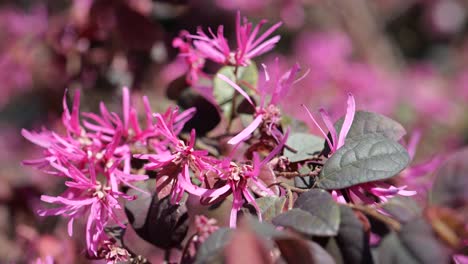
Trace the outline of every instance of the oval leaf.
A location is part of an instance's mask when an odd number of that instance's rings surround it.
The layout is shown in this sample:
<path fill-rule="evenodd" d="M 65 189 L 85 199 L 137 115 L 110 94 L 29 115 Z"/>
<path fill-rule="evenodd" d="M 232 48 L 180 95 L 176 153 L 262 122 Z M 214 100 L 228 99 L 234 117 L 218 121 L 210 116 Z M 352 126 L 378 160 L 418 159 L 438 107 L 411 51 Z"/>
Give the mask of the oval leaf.
<path fill-rule="evenodd" d="M 468 202 L 468 176 L 468 148 L 464 148 L 464 149 L 450 156 L 443 166 L 438 170 L 431 194 L 431 203 L 435 204 L 448 206 L 454 208 L 462 206 Z"/>
<path fill-rule="evenodd" d="M 358 184 L 391 178 L 403 170 L 408 165 L 410 158 L 405 148 L 396 142 L 381 135 L 368 135 L 366 136 L 349 141 L 334 154 L 325 164 L 321 172 L 318 183 L 318 187 L 329 190 L 346 188 Z"/>
<path fill-rule="evenodd" d="M 261 197 L 257 199 L 256 198 L 256 202 L 259 208 L 260 208 L 260 212 L 262 216 L 264 221 L 270 221 L 275 217 L 283 212 L 283 209 L 286 201 L 286 197 L 268 196 L 264 196 L 266 197 Z"/>
<path fill-rule="evenodd" d="M 365 135 L 380 135 L 393 140 L 396 141 L 400 140 L 406 133 L 406 131 L 402 125 L 395 121 L 385 116 L 376 113 L 363 111 L 357 111 L 355 114 L 352 125 L 345 139 L 355 139 L 361 137 Z M 344 117 L 338 120 L 335 124 L 336 131 L 340 131 L 344 121 Z"/>
<path fill-rule="evenodd" d="M 439 241 L 432 230 L 431 226 L 423 219 L 419 218 L 404 225 L 399 234 L 393 233 L 385 237 L 380 246 L 379 247 L 379 263 L 413 263 L 417 264 L 424 263 L 449 263 L 451 252 L 441 241 Z"/>
<path fill-rule="evenodd" d="M 284 238 L 282 239 L 276 239 L 275 241 L 281 253 L 282 258 L 286 260 L 287 263 L 313 263 L 334 264 L 335 262 L 328 252 L 319 245 L 313 241 L 309 241 L 297 238 Z"/>
<path fill-rule="evenodd" d="M 295 208 L 275 217 L 272 222 L 276 225 L 288 227 L 306 235 L 325 236 L 332 236 L 337 234 L 340 221 L 340 213 L 339 208 L 329 193 L 323 190 L 313 189 L 301 195 L 296 201 Z"/>
<path fill-rule="evenodd" d="M 164 249 L 175 247 L 181 243 L 187 234 L 188 228 L 188 216 L 185 205 L 174 205 L 169 202 L 169 195 L 160 200 L 154 192 L 152 196 L 147 196 L 141 195 L 135 200 L 126 202 L 125 207 L 125 212 L 137 234 L 142 238 L 152 244 Z M 128 192 L 134 192 L 133 189 Z"/>
<path fill-rule="evenodd" d="M 215 232 L 208 237 L 200 247 L 197 252 L 195 263 L 197 264 L 208 263 L 212 263 L 217 260 L 222 259 L 223 250 L 228 243 L 231 239 L 232 234 L 232 230 L 228 228 L 220 228 Z"/>
<path fill-rule="evenodd" d="M 367 235 L 364 229 L 364 226 L 360 220 L 356 216 L 352 209 L 346 206 L 342 205 L 340 207 L 340 214 L 341 218 L 338 235 L 337 234 L 336 240 L 337 244 L 344 259 L 351 263 L 373 263 L 369 245 L 368 233 Z"/>

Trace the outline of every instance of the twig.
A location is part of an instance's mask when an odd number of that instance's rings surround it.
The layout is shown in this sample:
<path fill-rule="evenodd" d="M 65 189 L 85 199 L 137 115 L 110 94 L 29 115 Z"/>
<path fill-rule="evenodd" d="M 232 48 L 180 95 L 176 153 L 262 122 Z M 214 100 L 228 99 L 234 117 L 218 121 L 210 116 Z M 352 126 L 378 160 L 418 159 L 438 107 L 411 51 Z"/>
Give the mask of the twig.
<path fill-rule="evenodd" d="M 287 190 L 293 191 L 299 193 L 303 193 L 309 191 L 309 189 L 303 189 L 292 186 L 284 182 L 278 181 L 280 182 L 277 182 L 273 183 L 268 186 L 269 187 L 276 185 L 278 185 L 286 189 Z"/>
<path fill-rule="evenodd" d="M 374 208 L 366 206 L 353 204 L 346 204 L 351 208 L 360 211 L 388 225 L 393 230 L 398 232 L 401 228 L 401 224 L 397 221 L 380 213 Z"/>
<path fill-rule="evenodd" d="M 181 257 L 180 263 L 182 263 L 184 259 L 185 255 L 186 255 L 189 249 L 190 245 L 194 239 L 198 234 L 199 233 L 194 233 L 194 234 L 190 236 L 190 237 L 187 241 L 184 247 L 182 252 Z"/>
<path fill-rule="evenodd" d="M 234 88 L 234 93 L 233 97 L 231 101 L 231 110 L 230 115 L 227 126 L 226 131 L 228 133 L 229 133 L 235 116 L 235 111 L 237 99 L 237 98 L 239 94 Z M 238 66 L 236 66 L 234 70 L 235 83 L 238 84 L 238 75 L 237 77 L 238 70 Z"/>
<path fill-rule="evenodd" d="M 306 173 L 304 173 L 302 174 L 296 171 L 294 172 L 281 172 L 275 171 L 276 176 L 280 176 L 288 178 L 299 177 L 306 177 L 311 176 L 309 177 L 314 177 L 318 176 L 319 172 L 317 171 L 313 171 Z"/>

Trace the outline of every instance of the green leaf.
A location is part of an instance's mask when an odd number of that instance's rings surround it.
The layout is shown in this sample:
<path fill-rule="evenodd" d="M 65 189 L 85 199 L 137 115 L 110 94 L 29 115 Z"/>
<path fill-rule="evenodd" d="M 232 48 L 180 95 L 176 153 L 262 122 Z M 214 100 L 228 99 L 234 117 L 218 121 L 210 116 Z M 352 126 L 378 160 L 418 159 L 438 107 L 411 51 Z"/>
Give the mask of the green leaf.
<path fill-rule="evenodd" d="M 305 193 L 304 193 L 297 199 L 293 209 L 279 215 L 272 220 L 273 224 L 288 227 L 306 235 L 325 236 L 332 236 L 337 234 L 340 221 L 340 213 L 339 208 L 329 193 L 325 191 L 316 189 L 313 189 Z"/>
<path fill-rule="evenodd" d="M 337 150 L 325 164 L 321 171 L 318 183 L 318 187 L 329 190 L 346 188 L 358 184 L 391 178 L 403 170 L 408 165 L 410 158 L 405 148 L 396 142 L 381 135 L 374 134 L 365 136 L 348 141 L 344 146 Z"/>
<path fill-rule="evenodd" d="M 436 177 L 430 196 L 430 201 L 434 204 L 443 205 L 455 208 L 462 206 L 468 202 L 468 162 L 468 148 L 465 148 L 451 155 L 438 171 Z"/>
<path fill-rule="evenodd" d="M 231 108 L 231 104 L 225 102 L 231 101 L 235 93 L 235 89 L 225 81 L 216 76 L 215 75 L 213 82 L 213 94 L 216 100 L 221 107 L 226 117 L 230 117 L 232 109 Z M 258 77 L 258 71 L 257 67 L 254 62 L 245 67 L 239 67 L 237 71 L 237 84 L 245 90 L 249 94 L 250 89 L 243 83 L 247 83 L 250 87 L 257 87 Z M 218 74 L 222 74 L 234 82 L 236 82 L 234 71 L 235 67 L 231 66 L 223 66 L 218 72 Z M 238 100 L 237 103 L 240 104 L 243 100 Z"/>
<path fill-rule="evenodd" d="M 283 209 L 286 201 L 286 197 L 268 196 L 267 196 L 256 199 L 256 202 L 259 208 L 260 208 L 260 212 L 264 221 L 270 221 L 275 217 L 283 212 Z"/>
<path fill-rule="evenodd" d="M 293 152 L 286 148 L 284 154 L 291 162 L 295 162 L 302 161 L 308 159 L 312 157 L 313 153 L 318 152 L 322 150 L 324 145 L 324 139 L 311 134 L 303 133 L 293 133 L 289 135 L 287 140 L 286 145 L 297 151 L 296 153 Z"/>
<path fill-rule="evenodd" d="M 354 139 L 359 138 L 365 135 L 372 135 L 377 134 L 396 141 L 400 140 L 406 133 L 406 131 L 401 124 L 387 117 L 373 112 L 357 111 L 355 114 L 353 122 L 349 132 L 348 133 L 346 139 Z M 335 127 L 337 131 L 340 131 L 344 121 L 344 117 L 335 122 Z"/>
<path fill-rule="evenodd" d="M 214 263 L 216 260 L 216 264 L 222 258 L 223 250 L 228 243 L 231 239 L 232 235 L 232 230 L 228 228 L 220 228 L 215 232 L 208 237 L 200 247 L 197 252 L 195 262 L 196 264 L 209 263 Z"/>

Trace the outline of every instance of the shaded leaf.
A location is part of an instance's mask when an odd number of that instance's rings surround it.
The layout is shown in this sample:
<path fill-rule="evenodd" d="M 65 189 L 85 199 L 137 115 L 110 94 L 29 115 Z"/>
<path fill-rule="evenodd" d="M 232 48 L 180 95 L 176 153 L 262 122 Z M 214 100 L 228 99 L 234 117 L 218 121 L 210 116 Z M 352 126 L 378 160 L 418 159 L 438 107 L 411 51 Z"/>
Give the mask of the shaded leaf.
<path fill-rule="evenodd" d="M 120 247 L 123 247 L 123 238 L 125 234 L 126 229 L 121 227 L 121 226 L 116 225 L 118 226 L 111 226 L 105 227 L 105 231 L 108 236 L 116 241 L 116 245 Z"/>
<path fill-rule="evenodd" d="M 347 142 L 344 146 L 337 150 L 329 160 L 325 164 L 321 171 L 318 183 L 318 187 L 329 190 L 334 189 L 340 189 L 352 186 L 358 184 L 391 178 L 403 170 L 408 164 L 410 160 L 409 155 L 404 147 L 394 141 L 380 135 L 367 135 Z"/>
<path fill-rule="evenodd" d="M 129 195 L 138 197 L 134 200 L 125 202 L 125 211 L 130 222 L 134 229 L 138 229 L 142 228 L 145 224 L 147 217 L 149 211 L 152 203 L 155 189 L 153 188 L 155 184 L 155 179 L 151 179 L 144 182 L 136 182 L 135 186 L 152 194 L 153 195 L 146 195 L 134 189 L 130 189 L 127 193 Z"/>
<path fill-rule="evenodd" d="M 261 197 L 257 199 L 256 200 L 258 207 L 259 205 L 260 211 L 264 221 L 270 221 L 276 216 L 282 213 L 286 201 L 286 197 L 268 196 L 264 196 L 266 197 Z"/>
<path fill-rule="evenodd" d="M 325 191 L 316 189 L 311 190 L 302 194 L 296 201 L 294 206 L 295 208 L 275 217 L 272 222 L 276 225 L 288 227 L 306 235 L 325 236 L 337 235 L 340 219 L 340 215 L 339 208 L 329 193 Z"/>
<path fill-rule="evenodd" d="M 417 260 L 410 253 L 401 242 L 396 233 L 391 233 L 384 238 L 379 247 L 378 254 L 379 262 L 377 263 L 384 264 L 404 263 L 407 264 L 418 264 Z"/>
<path fill-rule="evenodd" d="M 262 264 L 273 263 L 269 250 L 264 242 L 260 239 L 250 230 L 245 228 L 241 228 L 236 230 L 233 234 L 232 237 L 227 245 L 224 250 L 224 255 L 227 263 L 245 263 Z"/>
<path fill-rule="evenodd" d="M 275 241 L 278 247 L 281 252 L 282 258 L 288 263 L 317 263 L 332 264 L 336 262 L 333 259 L 323 248 L 313 241 L 309 241 L 297 238 L 283 238 L 281 239 L 276 239 Z"/>
<path fill-rule="evenodd" d="M 305 177 L 294 177 L 294 183 L 295 187 L 301 188 L 304 189 L 309 189 L 313 187 L 315 182 L 315 177 L 307 176 Z M 309 166 L 305 165 L 301 167 L 298 172 L 301 174 L 307 174 L 311 172 L 312 172 L 312 170 Z"/>
<path fill-rule="evenodd" d="M 259 222 L 256 217 L 248 216 L 247 217 L 243 217 L 240 223 L 240 225 L 242 228 L 251 230 L 257 235 L 266 239 L 279 238 L 289 237 L 289 235 L 281 230 L 277 230 L 275 226 L 270 223 L 263 221 L 264 222 Z"/>
<path fill-rule="evenodd" d="M 379 248 L 379 262 L 384 264 L 389 263 L 449 263 L 452 252 L 439 241 L 437 239 L 431 227 L 424 219 L 420 218 L 404 225 L 398 234 L 393 233 L 385 237 Z"/>
<path fill-rule="evenodd" d="M 404 223 L 409 221 L 421 215 L 422 210 L 415 200 L 409 197 L 399 196 L 395 196 L 388 201 L 383 205 L 383 209 L 395 219 L 399 221 Z"/>
<path fill-rule="evenodd" d="M 183 131 L 189 132 L 193 129 L 195 129 L 197 133 L 197 136 L 203 136 L 217 126 L 221 120 L 221 118 L 217 108 L 210 102 L 208 100 L 193 89 L 185 89 L 181 94 L 177 102 L 177 104 L 183 108 L 183 109 L 187 109 L 193 107 L 197 109 L 194 115 L 185 125 Z"/>
<path fill-rule="evenodd" d="M 406 133 L 406 131 L 402 125 L 395 121 L 385 116 L 376 113 L 363 111 L 356 111 L 353 122 L 351 127 L 346 137 L 346 139 L 352 140 L 361 137 L 365 135 L 373 135 L 377 134 L 396 141 L 400 140 Z M 344 117 L 336 122 L 334 126 L 339 131 L 340 131 L 344 121 Z"/>
<path fill-rule="evenodd" d="M 228 243 L 231 239 L 232 235 L 232 230 L 228 228 L 220 228 L 215 232 L 208 237 L 200 247 L 197 252 L 195 263 L 199 264 L 206 263 L 221 263 L 223 260 L 223 255 L 222 257 L 223 250 Z"/>
<path fill-rule="evenodd" d="M 369 236 L 365 231 L 362 223 L 355 215 L 352 209 L 346 206 L 341 205 L 340 208 L 340 214 L 341 222 L 340 220 L 339 231 L 336 240 L 340 250 L 343 257 L 347 262 L 352 263 L 373 263 L 369 245 Z"/>
<path fill-rule="evenodd" d="M 468 200 L 468 161 L 468 147 L 461 150 L 450 156 L 437 172 L 435 181 L 433 185 L 433 188 L 430 194 L 430 199 L 431 203 L 435 204 L 448 206 L 454 208 L 460 207 L 467 204 Z"/>
<path fill-rule="evenodd" d="M 289 135 L 287 140 L 286 145 L 297 151 L 295 153 L 285 148 L 284 155 L 292 162 L 296 162 L 308 159 L 312 157 L 313 153 L 321 151 L 323 148 L 324 143 L 324 139 L 311 134 L 303 133 L 293 133 Z"/>
<path fill-rule="evenodd" d="M 188 231 L 188 216 L 185 205 L 175 205 L 170 203 L 169 197 L 166 197 L 160 200 L 154 193 L 150 196 L 140 195 L 135 201 L 127 201 L 125 205 L 125 211 L 130 222 L 138 235 L 145 240 L 161 248 L 165 249 L 180 246 Z M 130 189 L 129 193 L 135 191 Z"/>
<path fill-rule="evenodd" d="M 185 75 L 183 75 L 179 77 L 170 82 L 166 90 L 166 94 L 168 98 L 172 100 L 176 100 L 181 96 L 182 92 L 189 88 L 189 85 L 187 84 Z"/>

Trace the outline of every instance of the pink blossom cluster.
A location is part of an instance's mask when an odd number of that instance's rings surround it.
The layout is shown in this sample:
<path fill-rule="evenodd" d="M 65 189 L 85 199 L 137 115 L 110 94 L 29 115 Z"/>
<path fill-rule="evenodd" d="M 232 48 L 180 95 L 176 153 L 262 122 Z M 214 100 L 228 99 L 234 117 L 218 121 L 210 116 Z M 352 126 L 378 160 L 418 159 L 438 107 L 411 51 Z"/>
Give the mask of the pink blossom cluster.
<path fill-rule="evenodd" d="M 101 102 L 99 113 L 80 113 L 80 91 L 75 92 L 71 110 L 64 95 L 62 121 L 65 130 L 63 134 L 44 129 L 38 132 L 23 130 L 21 135 L 43 149 L 43 157 L 23 162 L 41 169 L 48 174 L 65 179 L 66 190 L 59 196 L 42 195 L 41 200 L 55 206 L 39 210 L 39 215 L 59 215 L 69 218 L 68 231 L 72 236 L 74 220 L 86 218 L 86 243 L 89 256 L 97 256 L 105 251 L 106 259 L 124 260 L 129 253 L 113 245 L 104 228 L 115 223 L 125 228 L 122 202 L 137 198 L 126 194 L 128 188 L 135 189 L 145 195 L 150 195 L 136 186 L 135 182 L 144 181 L 152 177 L 156 178 L 156 194 L 167 190 L 172 204 L 180 204 L 186 194 L 197 196 L 202 204 L 212 205 L 231 197 L 232 201 L 229 220 L 230 227 L 236 227 L 238 213 L 246 203 L 254 207 L 260 220 L 263 216 L 255 198 L 266 196 L 285 196 L 286 192 L 275 191 L 274 185 L 278 183 L 275 172 L 286 169 L 288 160 L 282 155 L 291 129 L 282 127 L 281 120 L 283 111 L 282 106 L 293 85 L 305 77 L 297 77 L 300 70 L 298 63 L 283 73 L 277 60 L 270 71 L 263 63 L 265 81 L 258 87 L 249 87 L 249 92 L 236 81 L 221 74 L 215 76 L 231 86 L 254 110 L 252 114 L 253 120 L 228 140 L 228 144 L 234 147 L 216 157 L 198 145 L 197 131 L 193 129 L 188 133 L 182 133 L 184 126 L 195 114 L 193 107 L 183 111 L 172 107 L 163 113 L 153 113 L 147 96 L 143 97 L 144 112 L 139 114 L 131 101 L 130 89 L 122 88 L 122 116 L 110 111 Z M 279 36 L 268 37 L 282 24 L 278 22 L 260 35 L 260 29 L 266 21 L 262 21 L 255 27 L 246 20 L 242 21 L 238 12 L 236 23 L 236 34 L 237 46 L 234 50 L 228 43 L 221 25 L 215 33 L 210 30 L 208 35 L 199 28 L 196 35 L 185 32 L 173 42 L 188 65 L 188 81 L 196 84 L 207 60 L 237 68 L 248 66 L 253 58 L 271 50 L 279 40 Z M 382 181 L 374 181 L 330 192 L 336 201 L 343 203 L 356 203 L 373 205 L 377 202 L 385 202 L 396 195 L 411 196 L 417 192 Z M 305 107 L 305 112 L 321 132 L 330 150 L 324 159 L 330 158 L 346 144 L 346 138 L 355 117 L 356 105 L 353 95 L 349 92 L 343 126 L 339 132 L 335 129 L 331 115 L 323 109 L 319 111 L 326 129 L 322 128 L 309 110 Z M 333 76 L 322 80 L 325 74 L 318 71 L 335 69 L 344 71 L 345 65 L 341 64 L 341 58 L 317 58 L 317 69 L 313 68 L 310 76 L 315 82 L 340 81 Z M 252 146 L 254 142 L 269 142 L 267 151 L 251 148 L 250 157 L 244 152 L 244 158 L 236 158 L 237 151 L 246 145 Z M 338 41 L 333 43 L 339 51 L 332 54 L 339 57 L 348 53 L 346 45 Z M 421 170 L 409 169 L 401 174 L 409 178 L 417 177 Z M 205 230 L 199 229 L 201 239 L 217 229 L 215 227 Z M 198 225 L 215 225 L 206 219 L 197 217 Z M 414 155 L 416 140 L 409 143 L 408 150 Z M 271 171 L 272 177 L 267 180 L 262 173 L 265 168 Z M 433 162 L 423 172 L 434 169 L 439 163 Z M 142 162 L 143 166 L 135 166 L 134 161 Z"/>
<path fill-rule="evenodd" d="M 133 182 L 147 180 L 148 176 L 141 174 L 131 167 L 134 150 L 144 148 L 160 148 L 164 145 L 157 139 L 160 133 L 153 126 L 153 117 L 148 99 L 143 97 L 145 107 L 146 123 L 144 127 L 140 126 L 136 110 L 130 103 L 130 91 L 124 87 L 123 92 L 123 117 L 119 116 L 115 113 L 109 111 L 103 103 L 100 104 L 100 115 L 92 113 L 79 113 L 80 103 L 80 91 L 75 93 L 71 112 L 67 105 L 65 96 L 63 102 L 63 109 L 62 122 L 66 130 L 64 135 L 45 129 L 39 132 L 22 131 L 23 136 L 43 149 L 43 157 L 33 160 L 26 160 L 25 164 L 35 166 L 47 173 L 65 179 L 66 191 L 57 197 L 44 195 L 40 198 L 45 202 L 58 205 L 58 207 L 38 211 L 40 215 L 61 215 L 69 218 L 68 229 L 69 235 L 73 234 L 73 221 L 87 215 L 86 232 L 87 252 L 96 256 L 99 246 L 107 239 L 104 230 L 105 226 L 110 223 L 118 224 L 125 228 L 121 217 L 122 211 L 120 200 L 131 200 L 135 198 L 122 192 L 122 186 L 141 190 L 133 185 Z M 189 110 L 177 116 L 172 120 L 176 131 L 180 131 L 184 123 L 194 110 Z"/>
<path fill-rule="evenodd" d="M 202 71 L 206 60 L 210 60 L 221 65 L 246 66 L 250 64 L 252 59 L 265 53 L 273 49 L 276 44 L 280 39 L 278 35 L 268 38 L 272 33 L 281 26 L 281 22 L 276 23 L 264 32 L 260 34 L 260 28 L 268 21 L 262 20 L 255 26 L 245 18 L 242 19 L 239 11 L 236 18 L 236 48 L 230 46 L 228 40 L 224 34 L 224 28 L 221 24 L 215 33 L 212 29 L 208 29 L 208 34 L 198 27 L 197 34 L 191 34 L 186 31 L 181 32 L 180 37 L 173 39 L 173 46 L 179 49 L 180 56 L 185 59 L 189 69 L 187 80 L 190 84 L 196 84 L 200 75 L 204 75 Z"/>

